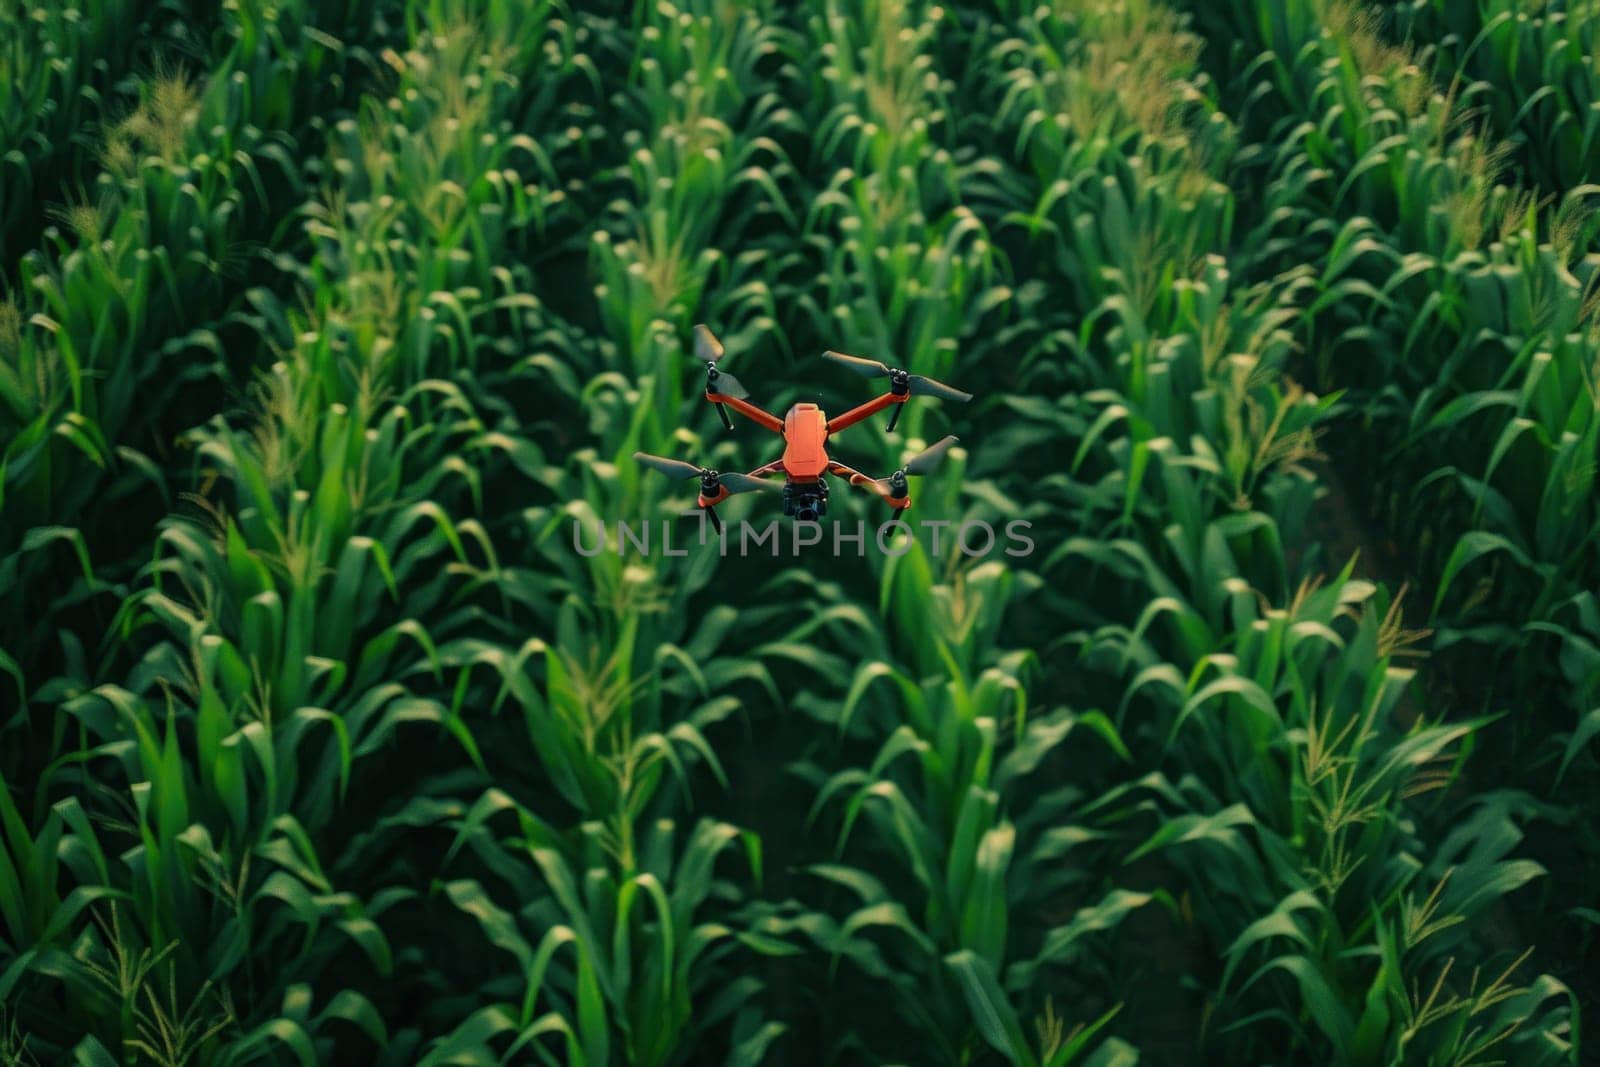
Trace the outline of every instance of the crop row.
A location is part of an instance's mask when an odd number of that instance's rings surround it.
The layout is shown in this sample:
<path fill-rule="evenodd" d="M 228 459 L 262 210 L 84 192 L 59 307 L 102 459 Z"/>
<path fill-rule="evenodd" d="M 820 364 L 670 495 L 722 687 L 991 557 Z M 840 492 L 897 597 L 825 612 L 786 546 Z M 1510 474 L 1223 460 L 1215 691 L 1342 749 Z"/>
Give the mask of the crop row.
<path fill-rule="evenodd" d="M 1390 39 L 1412 44 L 1438 81 L 1456 91 L 1457 106 L 1480 113 L 1487 130 L 1507 143 L 1509 162 L 1527 185 L 1557 199 L 1593 183 L 1597 173 L 1593 162 L 1600 135 L 1600 69 L 1596 65 L 1597 32 L 1600 28 L 1600 6 L 1589 0 L 1532 7 L 1500 0 L 1452 3 L 1447 0 L 1389 0 L 1390 25 L 1382 28 Z"/>
<path fill-rule="evenodd" d="M 0 178 L 7 194 L 0 210 L 0 258 L 9 281 L 21 252 L 33 247 L 44 225 L 40 204 L 65 200 L 81 185 L 98 139 L 94 126 L 113 121 L 121 104 L 118 94 L 143 58 L 142 49 L 169 27 L 187 35 L 206 25 L 205 19 L 187 21 L 173 4 L 157 4 L 135 0 L 94 0 L 81 6 L 7 4 L 0 17 Z"/>
<path fill-rule="evenodd" d="M 1296 58 L 1237 68 L 1228 93 L 1260 145 L 1250 183 L 1261 209 L 1253 231 L 1253 274 L 1280 271 L 1288 255 L 1314 263 L 1318 281 L 1301 334 L 1324 382 L 1349 390 L 1352 414 L 1337 455 L 1396 542 L 1432 602 L 1435 653 L 1444 657 L 1435 699 L 1461 705 L 1458 716 L 1510 709 L 1481 780 L 1516 785 L 1532 794 L 1515 804 L 1518 822 L 1530 818 L 1535 796 L 1591 804 L 1596 786 L 1600 641 L 1593 589 L 1600 567 L 1595 548 L 1594 460 L 1600 413 L 1592 378 L 1599 340 L 1592 313 L 1593 257 L 1586 253 L 1594 223 L 1569 200 L 1553 211 L 1536 207 L 1533 194 L 1497 183 L 1496 146 L 1463 127 L 1458 111 L 1401 52 L 1383 46 L 1352 7 L 1296 4 L 1269 18 L 1261 5 L 1242 3 L 1207 11 L 1216 32 L 1247 33 L 1245 45 Z M 1531 900 L 1533 921 L 1581 946 L 1592 927 L 1569 894 L 1592 881 L 1599 847 L 1585 827 L 1560 823 L 1544 833 L 1537 855 L 1552 871 L 1544 901 Z"/>
<path fill-rule="evenodd" d="M 1446 957 L 1487 947 L 1405 934 L 1403 920 L 1426 898 L 1465 917 L 1485 905 L 1444 873 L 1468 839 L 1492 840 L 1494 818 L 1473 819 L 1448 841 L 1426 830 L 1414 796 L 1449 782 L 1452 746 L 1471 737 L 1471 725 L 1415 723 L 1395 712 L 1412 678 L 1393 661 L 1408 644 L 1393 594 L 1353 577 L 1349 565 L 1323 587 L 1314 568 L 1342 562 L 1291 557 L 1319 488 L 1308 464 L 1332 407 L 1286 378 L 1298 303 L 1311 277 L 1291 269 L 1263 283 L 1234 282 L 1227 252 L 1237 206 L 1224 185 L 1235 135 L 1209 101 L 1207 83 L 1183 78 L 1196 46 L 1158 6 L 1133 4 L 1111 13 L 1079 4 L 1065 20 L 1009 15 L 1036 34 L 1013 54 L 1043 59 L 1043 75 L 1019 64 L 1002 110 L 1024 141 L 1016 152 L 1038 175 L 1039 200 L 1012 217 L 1038 239 L 1051 292 L 1085 292 L 1076 330 L 1056 342 L 1084 363 L 1079 393 L 1028 412 L 1078 445 L 1067 477 L 1037 474 L 1084 531 L 1060 547 L 1044 572 L 1055 590 L 1088 567 L 1105 575 L 1099 596 L 1130 596 L 1121 616 L 1092 601 L 1104 625 L 1068 639 L 1082 665 L 1126 671 L 1115 722 L 1136 759 L 1154 771 L 1129 792 L 1159 817 L 1134 855 L 1166 851 L 1207 911 L 1197 916 L 1225 964 L 1204 1010 L 1234 1058 L 1264 1055 L 1259 1027 L 1234 1038 L 1226 1016 L 1285 1022 L 1302 1054 L 1346 1060 L 1459 1040 L 1461 1031 L 1395 1009 Z M 1526 877 L 1528 869 L 1479 850 L 1495 877 Z M 1350 968 L 1352 955 L 1390 961 L 1385 967 Z M 1524 1039 L 1544 1042 L 1534 1025 Z"/>
<path fill-rule="evenodd" d="M 695 383 L 684 347 L 695 307 L 715 308 L 730 346 L 762 331 L 773 313 L 768 268 L 753 255 L 729 255 L 774 213 L 787 166 L 774 136 L 788 121 L 756 70 L 776 56 L 781 35 L 764 7 L 719 19 L 714 4 L 658 4 L 640 7 L 623 61 L 627 82 L 610 94 L 624 156 L 613 178 L 616 195 L 586 241 L 594 284 L 594 343 L 576 343 L 566 359 L 540 357 L 512 376 L 538 383 L 567 410 L 550 420 L 564 457 L 542 475 L 538 504 L 506 511 L 507 539 L 527 545 L 540 565 L 527 571 L 535 636 L 493 662 L 492 681 L 522 724 L 519 767 L 502 764 L 470 809 L 451 819 L 457 849 L 486 877 L 450 882 L 457 906 L 482 921 L 482 937 L 517 958 L 516 968 L 482 988 L 496 999 L 467 1018 L 431 1053 L 507 1058 L 534 1040 L 547 1063 L 682 1062 L 704 1046 L 726 1047 L 730 1062 L 757 1062 L 783 1027 L 765 1016 L 752 960 L 779 947 L 750 931 L 737 905 L 753 896 L 765 870 L 760 837 L 683 803 L 692 793 L 727 781 L 712 741 L 741 704 L 729 690 L 765 681 L 737 660 L 756 624 L 736 635 L 730 609 L 698 616 L 688 601 L 712 579 L 710 556 L 626 560 L 612 551 L 581 559 L 574 551 L 574 522 L 588 528 L 680 510 L 629 458 L 634 450 L 681 454 L 699 438 L 675 429 L 684 383 Z M 561 1032 L 560 1056 L 543 1035 Z"/>
<path fill-rule="evenodd" d="M 156 563 L 123 607 L 117 640 L 141 651 L 137 668 L 63 704 L 83 748 L 70 759 L 140 798 L 130 825 L 109 832 L 73 825 L 77 852 L 95 858 L 95 873 L 75 872 L 111 903 L 89 923 L 80 903 L 53 901 L 41 880 L 34 921 L 13 943 L 45 949 L 65 924 L 82 925 L 87 941 L 50 973 L 72 990 L 75 1011 L 37 1034 L 40 1042 L 89 1033 L 79 1048 L 123 1048 L 184 1007 L 200 1022 L 188 1039 L 249 1024 L 227 1047 L 244 1061 L 273 1041 L 304 1049 L 329 1021 L 345 1019 L 381 1040 L 384 1026 L 357 983 L 314 1005 L 311 982 L 353 950 L 380 976 L 393 970 L 394 951 L 373 918 L 409 898 L 403 886 L 364 897 L 337 887 L 322 859 L 327 828 L 360 760 L 406 722 L 447 711 L 422 699 L 397 700 L 390 683 L 420 658 L 442 672 L 430 634 L 409 619 L 452 591 L 446 584 L 412 580 L 473 531 L 452 523 L 439 499 L 452 500 L 449 465 L 411 483 L 403 475 L 474 439 L 466 401 L 424 375 L 467 322 L 448 318 L 456 291 L 476 282 L 486 307 L 499 295 L 464 242 L 493 240 L 509 226 L 529 224 L 537 191 L 507 179 L 498 156 L 518 148 L 482 143 L 493 101 L 512 92 L 480 52 L 485 43 L 507 60 L 543 44 L 542 22 L 499 12 L 495 42 L 439 14 L 414 27 L 418 48 L 389 56 L 401 94 L 332 130 L 337 166 L 307 220 L 317 254 L 308 268 L 315 301 L 284 324 L 289 350 L 261 381 L 258 403 L 241 426 L 220 422 L 194 440 L 211 479 L 222 479 L 234 500 L 165 524 Z M 401 622 L 362 631 L 362 622 L 382 613 L 384 592 L 394 593 Z M 111 1002 L 99 988 L 104 973 L 122 975 Z M 250 990 L 248 1015 L 234 1017 L 235 995 Z M 271 94 L 245 94 L 245 104 L 267 106 Z M 60 835 L 59 806 L 42 833 Z"/>
<path fill-rule="evenodd" d="M 1514 797 L 1457 800 L 1489 725 L 1441 715 L 1411 669 L 1400 595 L 1312 541 L 1323 494 L 1316 454 L 1342 407 L 1301 387 L 1297 341 L 1332 363 L 1339 316 L 1410 292 L 1361 280 L 1383 248 L 1375 229 L 1328 233 L 1294 154 L 1266 157 L 1267 113 L 1292 113 L 1298 80 L 1249 111 L 1200 71 L 1198 39 L 1150 0 L 1028 6 L 827 0 L 803 6 L 656 0 L 619 17 L 601 5 L 436 2 L 347 12 L 348 54 L 280 12 L 274 29 L 233 8 L 238 47 L 199 92 L 157 80 L 133 137 L 172 144 L 106 179 L 144 197 L 168 172 L 212 229 L 199 254 L 131 209 L 111 213 L 126 236 L 28 261 L 41 280 L 95 267 L 78 300 L 14 328 L 23 370 L 81 360 L 7 461 L 6 529 L 30 530 L 6 560 L 36 596 L 65 588 L 57 541 L 101 566 L 124 496 L 80 475 L 111 454 L 166 487 L 155 550 L 74 587 L 117 608 L 74 618 L 62 671 L 20 626 L 0 649 L 39 717 L 26 758 L 0 766 L 0 1001 L 36 1057 L 74 1048 L 80 1060 L 487 1063 L 884 1062 L 1134 1063 L 1141 1054 L 1237 1060 L 1569 1059 L 1569 996 L 1554 978 L 1522 979 L 1526 954 L 1484 930 L 1540 868 L 1517 858 Z M 856 396 L 814 370 L 818 348 L 854 350 L 982 393 L 969 410 L 919 401 L 893 438 L 865 425 L 838 440 L 842 456 L 876 471 L 951 427 L 966 445 L 916 500 L 922 518 L 1033 522 L 1036 557 L 973 562 L 920 536 L 897 555 L 803 561 L 575 552 L 573 528 L 677 515 L 687 495 L 629 460 L 636 449 L 734 469 L 767 461 L 756 427 L 726 434 L 703 404 L 688 328 L 710 321 L 761 404 Z M 245 239 L 266 240 L 306 297 L 294 311 L 264 288 L 240 300 L 209 272 Z M 311 117 L 363 44 L 382 40 L 358 113 Z M 176 375 L 206 328 L 224 336 L 186 393 Z M 1289 266 L 1289 219 L 1325 236 L 1311 265 Z M 1423 419 L 1403 456 L 1471 442 Z M 877 500 L 840 489 L 837 516 L 878 520 Z M 95 300 L 141 325 L 96 336 Z M 143 259 L 173 260 L 140 291 L 122 280 Z M 1425 233 L 1373 180 L 1350 185 Z M 134 459 L 183 430 L 184 458 Z M 1457 223 L 1501 200 L 1454 200 Z M 1267 172 L 1267 197 L 1228 181 Z M 319 74 L 272 90 L 303 62 Z"/>
<path fill-rule="evenodd" d="M 8 701 L 53 700 L 88 683 L 102 649 L 96 646 L 148 544 L 129 552 L 131 531 L 147 538 L 157 517 L 191 486 L 170 443 L 187 426 L 173 416 L 188 405 L 213 406 L 256 369 L 238 353 L 260 351 L 259 336 L 282 328 L 281 281 L 256 268 L 251 243 L 282 244 L 281 216 L 298 204 L 306 179 L 289 146 L 318 134 L 308 108 L 321 85 L 334 93 L 357 56 L 286 9 L 274 20 L 245 5 L 225 17 L 227 48 L 203 85 L 181 69 L 164 72 L 142 85 L 137 108 L 103 130 L 104 167 L 85 200 L 72 200 L 39 249 L 21 259 L 19 288 L 0 304 L 6 362 L 0 373 L 1 497 L 8 518 L 0 538 L 0 586 L 5 589 L 0 651 Z"/>

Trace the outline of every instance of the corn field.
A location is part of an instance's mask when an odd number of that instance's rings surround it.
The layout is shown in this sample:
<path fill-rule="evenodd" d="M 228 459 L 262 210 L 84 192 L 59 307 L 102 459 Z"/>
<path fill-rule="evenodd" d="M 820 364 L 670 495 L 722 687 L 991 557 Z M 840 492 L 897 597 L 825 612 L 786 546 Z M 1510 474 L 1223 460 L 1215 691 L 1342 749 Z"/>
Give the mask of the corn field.
<path fill-rule="evenodd" d="M 221 0 L 0 1 L 0 1064 L 987 1065 L 1574 1065 L 1599 1062 L 1600 870 L 1600 6 L 1588 0 Z M 915 488 L 914 526 L 875 544 L 884 500 L 838 483 L 825 526 L 867 527 L 865 543 L 773 544 L 722 552 L 693 516 L 693 491 L 634 462 L 637 451 L 731 472 L 770 462 L 772 438 L 706 404 L 694 327 L 705 323 L 757 404 L 850 410 L 876 391 L 820 355 L 850 352 L 975 393 L 969 405 L 920 398 L 839 438 L 839 456 L 876 478 L 950 433 L 961 442 Z M 1029 551 L 968 552 L 964 530 L 1021 522 Z M 773 519 L 776 493 L 724 504 L 727 521 Z"/>

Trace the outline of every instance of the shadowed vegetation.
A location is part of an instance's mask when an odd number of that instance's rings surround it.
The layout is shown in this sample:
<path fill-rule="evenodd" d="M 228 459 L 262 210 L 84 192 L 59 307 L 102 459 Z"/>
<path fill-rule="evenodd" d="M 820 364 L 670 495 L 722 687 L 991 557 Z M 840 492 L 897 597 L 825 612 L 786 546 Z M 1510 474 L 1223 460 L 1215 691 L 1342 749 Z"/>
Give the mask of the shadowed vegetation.
<path fill-rule="evenodd" d="M 1597 4 L 1326 0 L 757 0 L 349 0 L 0 4 L 0 1061 L 25 1064 L 1071 1064 L 1579 1064 L 1598 988 L 1588 961 L 1600 930 L 1600 553 L 1592 61 Z M 971 405 L 915 399 L 891 434 L 882 415 L 838 440 L 839 458 L 878 477 L 949 433 L 961 441 L 914 489 L 916 530 L 877 537 L 881 500 L 837 481 L 826 519 L 863 538 L 719 551 L 683 513 L 695 492 L 633 462 L 638 451 L 734 472 L 771 461 L 775 438 L 707 409 L 692 328 L 708 323 L 756 404 L 845 410 L 872 395 L 820 352 L 851 352 L 975 392 Z M 1026 522 L 1029 550 L 970 550 L 1014 519 Z M 776 514 L 776 493 L 726 503 L 728 521 Z M 649 551 L 618 542 L 618 523 L 649 521 Z"/>

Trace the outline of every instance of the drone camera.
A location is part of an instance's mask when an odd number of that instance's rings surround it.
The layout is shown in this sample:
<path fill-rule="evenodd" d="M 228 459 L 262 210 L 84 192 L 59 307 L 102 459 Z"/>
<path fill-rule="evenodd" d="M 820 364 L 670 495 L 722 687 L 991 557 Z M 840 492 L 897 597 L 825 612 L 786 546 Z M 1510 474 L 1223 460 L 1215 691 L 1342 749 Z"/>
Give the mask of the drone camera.
<path fill-rule="evenodd" d="M 827 512 L 827 489 L 824 483 L 818 482 L 813 484 L 801 485 L 787 484 L 784 489 L 783 511 L 785 515 L 800 521 L 816 522 Z"/>

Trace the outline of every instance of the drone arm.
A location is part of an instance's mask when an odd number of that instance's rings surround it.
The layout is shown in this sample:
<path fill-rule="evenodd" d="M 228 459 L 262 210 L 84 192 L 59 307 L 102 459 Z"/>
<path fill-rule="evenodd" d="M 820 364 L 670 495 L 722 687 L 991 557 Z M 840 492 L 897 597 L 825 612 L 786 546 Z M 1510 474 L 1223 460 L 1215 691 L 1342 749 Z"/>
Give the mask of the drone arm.
<path fill-rule="evenodd" d="M 718 405 L 725 404 L 746 417 L 768 429 L 781 434 L 784 428 L 783 421 L 776 416 L 741 399 L 709 391 L 705 395 L 707 400 Z"/>
<path fill-rule="evenodd" d="M 911 501 L 909 496 L 896 499 L 883 494 L 872 478 L 841 463 L 830 462 L 827 473 L 846 479 L 851 485 L 868 489 L 878 495 L 896 511 L 903 510 L 910 507 Z"/>
<path fill-rule="evenodd" d="M 827 424 L 827 433 L 832 434 L 867 418 L 896 404 L 904 404 L 909 398 L 909 393 L 899 393 L 889 392 L 854 408 L 830 420 Z"/>

